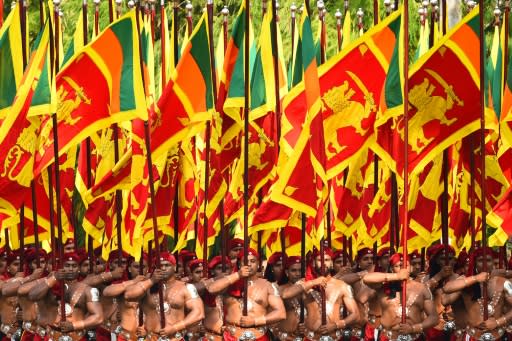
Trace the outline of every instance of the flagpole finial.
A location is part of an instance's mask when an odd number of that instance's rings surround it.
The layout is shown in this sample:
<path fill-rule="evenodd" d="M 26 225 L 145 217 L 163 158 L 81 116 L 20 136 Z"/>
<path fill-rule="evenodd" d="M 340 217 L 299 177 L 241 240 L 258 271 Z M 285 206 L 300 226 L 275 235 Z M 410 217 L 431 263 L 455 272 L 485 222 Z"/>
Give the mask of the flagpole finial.
<path fill-rule="evenodd" d="M 61 2 L 60 0 L 53 0 L 53 3 L 54 5 L 56 11 L 58 6 L 59 7 Z"/>
<path fill-rule="evenodd" d="M 386 14 L 389 15 L 391 11 L 391 0 L 384 0 L 384 5 L 386 10 Z"/>
<path fill-rule="evenodd" d="M 95 6 L 99 6 L 101 1 L 102 0 L 94 0 L 94 2 Z"/>
<path fill-rule="evenodd" d="M 364 13 L 362 9 L 363 8 L 358 8 L 357 12 L 356 13 L 356 14 L 358 18 L 358 25 L 361 30 L 363 26 L 363 19 Z"/>
<path fill-rule="evenodd" d="M 187 0 L 186 6 L 185 7 L 187 15 L 187 17 L 190 17 L 191 19 L 193 10 L 193 6 L 190 1 L 191 0 Z"/>
<path fill-rule="evenodd" d="M 339 8 L 337 10 L 336 8 L 335 17 L 338 25 L 341 25 L 341 22 L 342 14 Z"/>
<path fill-rule="evenodd" d="M 499 26 L 500 24 L 500 19 L 501 11 L 499 7 L 498 3 L 497 3 L 493 12 L 493 13 L 495 17 L 495 26 Z"/>
<path fill-rule="evenodd" d="M 133 9 L 135 6 L 135 2 L 133 0 L 129 0 L 128 3 L 128 5 L 129 9 Z"/>
<path fill-rule="evenodd" d="M 230 13 L 227 5 L 225 5 L 221 11 L 222 14 L 225 22 L 229 21 L 228 20 L 229 13 Z"/>
<path fill-rule="evenodd" d="M 291 17 L 294 18 L 295 18 L 297 9 L 297 7 L 295 3 L 296 2 L 292 2 L 291 6 L 290 4 Z"/>
<path fill-rule="evenodd" d="M 11 4 L 11 10 L 12 10 L 16 7 L 17 3 L 16 1 L 12 1 Z"/>

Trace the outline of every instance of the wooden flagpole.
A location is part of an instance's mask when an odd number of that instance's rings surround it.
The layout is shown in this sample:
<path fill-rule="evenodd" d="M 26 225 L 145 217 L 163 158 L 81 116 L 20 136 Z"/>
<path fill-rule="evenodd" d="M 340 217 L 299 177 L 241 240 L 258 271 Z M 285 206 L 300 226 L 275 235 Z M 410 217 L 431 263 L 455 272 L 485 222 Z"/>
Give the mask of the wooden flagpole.
<path fill-rule="evenodd" d="M 248 205 L 249 197 L 248 193 L 249 187 L 249 177 L 248 173 L 249 169 L 249 155 L 248 151 L 249 147 L 249 126 L 250 86 L 250 57 L 249 59 L 250 41 L 249 33 L 250 25 L 250 0 L 245 0 L 245 17 L 244 52 L 244 135 L 244 172 L 243 185 L 244 189 L 243 200 L 243 229 L 244 249 L 243 264 L 248 266 L 248 250 L 249 246 L 248 229 Z M 248 296 L 248 281 L 246 277 L 244 280 L 243 307 L 243 316 L 247 316 L 248 310 L 248 306 L 247 302 Z"/>
<path fill-rule="evenodd" d="M 204 206 L 203 229 L 203 275 L 206 279 L 208 272 L 208 222 L 207 207 L 209 191 L 210 162 L 211 144 L 211 122 L 207 120 L 206 124 L 205 143 L 206 141 L 205 150 L 206 155 L 205 158 L 205 175 Z M 215 64 L 214 39 L 213 38 L 213 0 L 207 0 L 208 25 L 209 29 L 208 35 L 209 41 L 209 52 L 213 89 L 214 107 L 216 107 L 217 99 L 217 80 Z"/>
<path fill-rule="evenodd" d="M 408 27 L 409 23 L 409 0 L 404 0 L 403 18 L 404 22 L 404 48 L 405 52 L 403 57 L 404 59 L 403 63 L 404 75 L 404 98 L 403 102 L 404 108 L 404 156 L 405 160 L 404 165 L 404 173 L 403 177 L 404 181 L 404 209 L 403 230 L 402 249 L 403 256 L 402 267 L 406 268 L 408 256 L 407 249 L 409 221 L 408 212 L 409 179 L 408 172 L 408 168 L 409 164 L 408 159 L 408 147 L 409 143 L 408 132 L 408 117 L 409 101 L 408 103 L 409 81 L 408 79 L 409 75 L 409 57 L 408 55 L 409 37 Z M 406 307 L 407 298 L 406 291 L 407 282 L 405 279 L 402 284 L 402 295 L 401 306 Z M 402 309 L 402 323 L 406 323 L 406 309 Z"/>
<path fill-rule="evenodd" d="M 224 207 L 224 199 L 221 199 L 219 206 L 219 211 L 220 233 L 221 255 L 222 273 L 226 272 L 226 256 L 228 249 L 228 243 L 229 235 L 228 231 L 225 226 Z M 227 6 L 224 6 L 221 12 L 223 16 L 223 46 L 224 54 L 226 53 L 228 42 L 228 22 L 229 10 Z"/>
<path fill-rule="evenodd" d="M 480 30 L 479 34 L 480 40 L 480 140 L 481 184 L 481 191 L 482 205 L 481 210 L 482 214 L 481 221 L 482 231 L 483 263 L 483 272 L 488 272 L 487 261 L 487 242 L 486 219 L 486 189 L 485 178 L 486 178 L 485 165 L 485 93 L 484 95 L 485 83 L 484 77 L 485 73 L 485 55 L 484 14 L 484 0 L 479 0 L 479 16 Z M 488 306 L 488 297 L 487 282 L 483 282 L 482 285 L 483 311 L 483 321 L 487 320 L 489 315 Z"/>

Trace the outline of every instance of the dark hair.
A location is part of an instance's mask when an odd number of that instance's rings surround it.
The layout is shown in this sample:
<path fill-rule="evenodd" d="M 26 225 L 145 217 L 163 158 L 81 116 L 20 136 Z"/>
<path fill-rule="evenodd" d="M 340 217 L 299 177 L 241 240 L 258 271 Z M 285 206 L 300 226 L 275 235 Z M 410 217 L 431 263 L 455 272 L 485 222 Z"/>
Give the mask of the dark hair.
<path fill-rule="evenodd" d="M 272 282 L 270 283 L 276 282 L 276 278 L 273 269 L 273 265 L 268 265 L 267 263 L 267 265 L 264 272 L 264 278 L 270 282 Z"/>

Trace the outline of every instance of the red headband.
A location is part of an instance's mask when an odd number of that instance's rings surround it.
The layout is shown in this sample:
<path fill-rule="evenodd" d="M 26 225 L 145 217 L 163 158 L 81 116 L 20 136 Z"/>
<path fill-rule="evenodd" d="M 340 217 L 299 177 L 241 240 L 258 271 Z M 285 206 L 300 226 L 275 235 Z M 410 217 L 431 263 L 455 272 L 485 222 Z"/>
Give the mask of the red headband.
<path fill-rule="evenodd" d="M 242 239 L 238 238 L 234 238 L 229 241 L 229 247 L 228 245 L 229 250 L 232 250 L 233 248 L 242 247 L 244 246 L 244 241 Z"/>
<path fill-rule="evenodd" d="M 109 263 L 118 259 L 119 255 L 119 250 L 114 250 L 109 253 L 108 261 Z M 122 257 L 120 258 L 123 258 L 127 260 L 129 258 L 129 254 L 123 251 L 122 252 Z"/>
<path fill-rule="evenodd" d="M 416 259 L 420 259 L 421 257 L 421 256 L 417 250 L 415 250 L 415 251 L 409 254 L 409 257 L 411 260 Z"/>
<path fill-rule="evenodd" d="M 208 264 L 208 268 L 211 270 L 215 268 L 217 265 L 222 263 L 222 256 L 219 255 L 212 258 Z M 225 263 L 227 268 L 230 269 L 231 267 L 231 260 L 227 257 L 225 255 L 224 259 L 224 263 Z"/>
<path fill-rule="evenodd" d="M 356 259 L 359 260 L 363 257 L 367 255 L 373 255 L 373 250 L 369 248 L 363 248 L 358 251 Z"/>
<path fill-rule="evenodd" d="M 429 261 L 435 258 L 436 257 L 445 249 L 449 256 L 450 255 L 455 255 L 455 250 L 449 245 L 439 244 L 438 244 L 431 246 L 427 251 L 427 257 Z"/>
<path fill-rule="evenodd" d="M 301 264 L 301 257 L 295 256 L 290 256 L 286 258 L 286 263 L 285 265 L 287 269 L 293 265 L 297 264 Z"/>
<path fill-rule="evenodd" d="M 10 251 L 12 252 L 8 253 L 7 258 L 6 256 L 7 265 L 9 265 L 16 260 L 20 260 L 20 255 L 19 250 L 14 250 L 16 251 Z"/>
<path fill-rule="evenodd" d="M 379 258 L 387 256 L 390 256 L 391 252 L 390 253 L 390 249 L 389 247 L 385 247 L 381 249 L 380 249 L 377 254 L 378 259 Z"/>
<path fill-rule="evenodd" d="M 64 253 L 64 262 L 69 261 L 74 261 L 78 263 L 80 263 L 81 257 L 75 252 Z"/>
<path fill-rule="evenodd" d="M 160 255 L 160 261 L 167 261 L 174 265 L 176 265 L 176 261 L 175 256 L 168 252 L 161 252 Z"/>
<path fill-rule="evenodd" d="M 195 259 L 191 261 L 190 260 L 189 267 L 192 272 L 197 268 L 203 265 L 203 260 L 201 259 Z"/>
<path fill-rule="evenodd" d="M 248 256 L 251 255 L 258 259 L 259 261 L 259 255 L 257 251 L 252 248 L 248 248 L 247 250 L 247 254 Z M 243 259 L 244 254 L 244 250 L 241 250 L 238 256 L 239 259 Z"/>
<path fill-rule="evenodd" d="M 390 265 L 393 266 L 395 265 L 402 260 L 403 260 L 402 254 L 400 253 L 394 253 L 390 258 Z"/>
<path fill-rule="evenodd" d="M 273 265 L 277 263 L 278 261 L 282 261 L 283 257 L 282 252 L 274 252 L 269 258 L 267 262 L 268 265 Z"/>

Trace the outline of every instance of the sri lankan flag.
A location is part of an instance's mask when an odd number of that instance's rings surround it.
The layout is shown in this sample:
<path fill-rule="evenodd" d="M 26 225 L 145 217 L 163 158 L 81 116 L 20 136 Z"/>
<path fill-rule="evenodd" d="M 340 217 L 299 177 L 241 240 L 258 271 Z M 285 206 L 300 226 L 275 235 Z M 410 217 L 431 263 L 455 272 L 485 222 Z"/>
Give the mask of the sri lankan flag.
<path fill-rule="evenodd" d="M 20 82 L 20 87 L 6 117 L 0 127 L 0 145 L 3 151 L 0 161 L 0 193 L 2 193 L 0 200 L 0 208 L 8 210 L 15 215 L 23 200 L 24 195 L 28 194 L 31 182 L 34 178 L 33 170 L 34 156 L 40 123 L 39 117 L 29 118 L 28 114 L 39 79 L 46 61 L 50 35 L 49 24 L 48 21 L 36 39 L 33 52 L 26 70 Z"/>
<path fill-rule="evenodd" d="M 283 204 L 314 217 L 317 215 L 319 205 L 318 198 L 322 196 L 318 191 L 322 186 L 321 182 L 326 182 L 325 175 L 325 149 L 323 144 L 322 107 L 320 96 L 320 91 L 310 19 L 305 10 L 300 22 L 299 39 L 299 49 L 302 59 L 302 71 L 304 75 L 303 90 L 304 95 L 296 101 L 294 106 L 290 106 L 290 100 L 293 89 L 284 100 L 284 110 L 281 121 L 282 133 L 281 148 L 278 163 L 277 173 L 279 174 L 272 193 L 272 200 Z"/>
<path fill-rule="evenodd" d="M 371 29 L 363 36 L 352 42 L 339 53 L 319 68 L 320 94 L 322 98 L 323 114 L 323 126 L 325 139 L 326 167 L 327 177 L 331 179 L 343 171 L 348 165 L 352 157 L 369 146 L 374 140 L 374 124 L 376 120 L 381 91 L 386 79 L 395 47 L 399 38 L 401 18 L 401 11 L 396 11 L 379 24 Z M 291 90 L 285 102 L 286 111 L 299 109 L 305 95 L 303 83 Z"/>
<path fill-rule="evenodd" d="M 135 12 L 131 11 L 123 17 L 109 26 L 103 32 L 74 56 L 57 75 L 56 80 L 57 94 L 59 98 L 57 112 L 59 147 L 59 156 L 93 132 L 107 127 L 112 124 L 136 118 L 147 119 L 147 115 L 142 78 L 140 67 L 139 44 Z M 36 175 L 53 162 L 53 147 L 52 120 L 51 116 L 45 116 L 43 120 L 40 134 L 43 140 L 37 151 L 35 170 Z"/>
<path fill-rule="evenodd" d="M 172 78 L 167 84 L 157 104 L 153 118 L 151 144 L 152 154 L 155 159 L 166 153 L 172 146 L 203 129 L 203 123 L 210 118 L 214 105 L 212 76 L 209 54 L 205 52 L 209 50 L 209 31 L 207 23 L 207 14 L 204 13 L 195 28 L 185 48 Z"/>
<path fill-rule="evenodd" d="M 479 72 L 480 62 L 479 41 L 479 18 L 478 9 L 475 9 L 416 63 L 411 67 L 409 79 L 409 139 L 408 153 L 409 167 L 406 171 L 418 173 L 444 149 L 479 128 L 479 87 L 480 77 Z M 384 99 L 381 103 L 381 109 L 384 114 L 377 122 L 377 142 L 373 149 L 400 178 L 404 171 L 404 126 L 401 88 L 403 73 L 393 69 L 389 74 L 386 82 Z M 386 112 L 386 107 L 391 109 Z"/>
<path fill-rule="evenodd" d="M 504 89 L 502 97 L 502 104 L 500 121 L 500 125 L 503 139 L 507 146 L 512 147 L 512 58 L 510 58 L 510 52 L 508 61 L 504 60 L 503 63 L 506 67 L 503 75 L 506 76 L 506 81 L 504 85 Z M 504 33 L 511 36 L 512 28 L 509 24 L 509 32 Z M 509 21 L 512 22 L 512 17 Z M 508 46 L 503 48 L 509 48 Z"/>
<path fill-rule="evenodd" d="M 9 14 L 0 30 L 0 122 L 5 119 L 12 105 L 22 78 L 24 70 L 21 40 L 22 41 L 21 33 L 20 14 L 20 3 L 16 2 L 14 9 Z"/>

